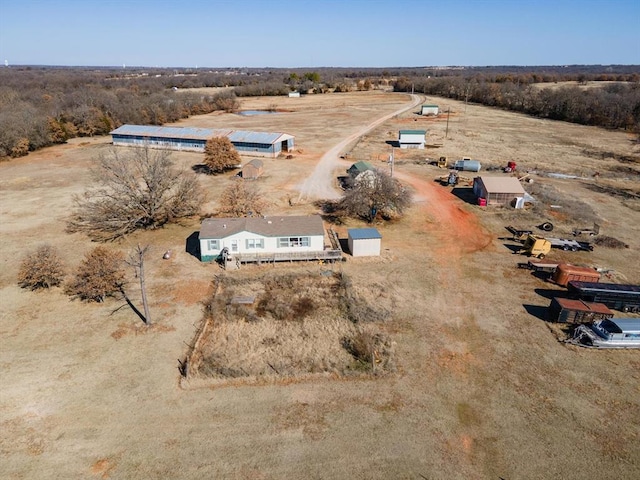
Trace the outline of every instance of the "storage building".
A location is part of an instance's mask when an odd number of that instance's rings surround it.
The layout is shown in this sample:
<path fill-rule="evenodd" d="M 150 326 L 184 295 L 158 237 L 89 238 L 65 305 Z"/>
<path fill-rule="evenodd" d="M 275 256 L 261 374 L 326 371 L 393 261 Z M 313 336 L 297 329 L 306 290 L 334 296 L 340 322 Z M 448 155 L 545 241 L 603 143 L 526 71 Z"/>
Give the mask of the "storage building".
<path fill-rule="evenodd" d="M 432 115 L 437 116 L 439 113 L 439 109 L 438 105 L 430 105 L 426 104 L 421 106 L 421 115 L 425 116 L 426 115 Z"/>
<path fill-rule="evenodd" d="M 401 149 L 424 149 L 426 141 L 426 130 L 400 130 L 398 142 Z"/>
<path fill-rule="evenodd" d="M 606 305 L 599 303 L 586 302 L 581 300 L 568 299 L 555 297 L 548 308 L 548 316 L 549 320 L 562 323 L 569 323 L 576 324 L 587 323 L 603 319 L 611 318 L 614 314 Z"/>
<path fill-rule="evenodd" d="M 351 165 L 350 169 L 347 169 L 347 173 L 353 178 L 355 178 L 363 172 L 371 170 L 375 170 L 373 166 L 369 163 L 365 161 L 359 161 Z"/>
<path fill-rule="evenodd" d="M 381 235 L 376 228 L 360 228 L 356 229 L 348 229 L 348 244 L 349 250 L 354 257 L 359 256 L 379 256 L 381 249 Z"/>
<path fill-rule="evenodd" d="M 486 205 L 511 205 L 517 208 L 523 208 L 524 204 L 525 191 L 518 179 L 514 177 L 492 177 L 483 176 L 474 178 L 473 187 L 473 191 L 477 198 L 486 200 Z"/>
<path fill-rule="evenodd" d="M 243 166 L 241 173 L 243 179 L 250 180 L 255 180 L 263 174 L 263 161 L 258 159 L 254 159 L 249 162 Z"/>
<path fill-rule="evenodd" d="M 243 131 L 224 129 L 209 129 L 190 127 L 170 127 L 131 125 L 124 125 L 111 132 L 113 144 L 119 146 L 135 146 L 199 152 L 203 152 L 208 139 L 215 137 L 227 137 L 240 154 L 248 154 L 253 156 L 276 157 L 281 153 L 293 150 L 294 146 L 294 136 L 283 133 L 278 133 Z"/>

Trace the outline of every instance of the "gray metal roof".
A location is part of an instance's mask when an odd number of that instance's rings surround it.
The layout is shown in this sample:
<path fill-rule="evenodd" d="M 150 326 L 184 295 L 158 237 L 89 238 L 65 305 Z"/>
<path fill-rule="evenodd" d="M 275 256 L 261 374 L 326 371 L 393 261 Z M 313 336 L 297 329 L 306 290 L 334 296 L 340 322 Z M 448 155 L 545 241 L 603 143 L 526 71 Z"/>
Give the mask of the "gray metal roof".
<path fill-rule="evenodd" d="M 278 133 L 243 131 L 232 131 L 228 136 L 231 142 L 253 143 L 260 144 L 274 144 L 278 142 L 293 138 L 293 136 L 279 132 Z"/>
<path fill-rule="evenodd" d="M 308 216 L 283 216 L 236 218 L 208 218 L 203 220 L 199 235 L 199 239 L 221 239 L 244 231 L 267 237 L 286 236 L 311 236 L 324 235 L 324 227 L 322 219 L 318 214 Z"/>
<path fill-rule="evenodd" d="M 348 229 L 348 235 L 353 239 L 381 239 L 381 235 L 376 228 L 359 228 L 357 229 Z"/>
<path fill-rule="evenodd" d="M 130 135 L 148 137 L 170 138 L 181 139 L 207 140 L 213 137 L 228 137 L 232 143 L 237 142 L 263 144 L 275 144 L 276 142 L 295 138 L 291 135 L 280 132 L 273 133 L 267 132 L 239 131 L 227 129 L 210 129 L 191 127 L 174 127 L 131 125 L 124 125 L 110 132 L 111 135 Z"/>
<path fill-rule="evenodd" d="M 640 318 L 610 318 L 609 321 L 615 323 L 622 332 L 627 333 L 640 333 Z"/>

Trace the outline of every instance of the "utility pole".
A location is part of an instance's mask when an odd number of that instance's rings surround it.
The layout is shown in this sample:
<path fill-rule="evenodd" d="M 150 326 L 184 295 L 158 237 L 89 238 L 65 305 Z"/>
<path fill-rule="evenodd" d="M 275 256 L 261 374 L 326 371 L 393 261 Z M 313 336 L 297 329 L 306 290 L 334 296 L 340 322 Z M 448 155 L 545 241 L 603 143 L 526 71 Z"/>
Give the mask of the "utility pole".
<path fill-rule="evenodd" d="M 446 125 L 445 140 L 448 136 L 449 120 L 450 110 L 450 106 L 447 110 L 447 121 Z"/>
<path fill-rule="evenodd" d="M 394 163 L 394 147 L 392 146 L 391 152 L 388 162 L 390 166 L 390 176 L 393 177 Z"/>

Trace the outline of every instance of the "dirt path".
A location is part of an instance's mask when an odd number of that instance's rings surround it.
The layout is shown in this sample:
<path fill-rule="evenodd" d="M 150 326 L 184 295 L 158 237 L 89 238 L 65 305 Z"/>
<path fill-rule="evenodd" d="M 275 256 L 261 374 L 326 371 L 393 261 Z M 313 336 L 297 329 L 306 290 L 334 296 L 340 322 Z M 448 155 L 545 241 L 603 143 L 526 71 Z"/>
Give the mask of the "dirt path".
<path fill-rule="evenodd" d="M 323 155 L 311 173 L 299 187 L 300 193 L 298 199 L 298 203 L 305 200 L 322 198 L 327 199 L 336 199 L 340 197 L 340 193 L 335 189 L 334 184 L 333 172 L 341 163 L 339 158 L 340 154 L 353 142 L 387 120 L 408 110 L 416 106 L 421 103 L 422 97 L 412 94 L 412 100 L 410 104 L 389 114 L 383 116 L 361 128 L 341 141 Z"/>

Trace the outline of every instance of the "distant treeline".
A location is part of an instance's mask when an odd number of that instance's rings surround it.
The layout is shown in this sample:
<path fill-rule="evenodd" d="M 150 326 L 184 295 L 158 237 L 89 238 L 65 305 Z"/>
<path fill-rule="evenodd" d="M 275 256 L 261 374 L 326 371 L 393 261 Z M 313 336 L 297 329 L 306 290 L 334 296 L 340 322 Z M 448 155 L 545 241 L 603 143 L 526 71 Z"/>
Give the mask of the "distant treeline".
<path fill-rule="evenodd" d="M 393 86 L 396 91 L 411 91 L 480 103 L 544 117 L 612 128 L 633 128 L 640 132 L 640 66 L 614 66 L 511 67 L 381 68 L 254 69 L 155 69 L 141 68 L 19 67 L 0 68 L 0 158 L 23 156 L 31 151 L 76 137 L 102 135 L 125 123 L 159 125 L 195 115 L 209 113 L 217 110 L 234 111 L 239 105 L 236 97 L 249 96 L 283 95 L 293 90 L 316 93 L 343 92 Z M 583 82 L 604 81 L 627 82 L 608 85 L 602 88 L 580 89 L 576 87 L 541 88 L 533 83 L 571 81 Z M 215 94 L 203 94 L 189 89 L 202 87 L 228 87 Z"/>
<path fill-rule="evenodd" d="M 560 77 L 559 81 L 575 81 L 582 85 L 563 86 L 551 83 L 547 86 L 537 83 L 546 80 L 546 75 L 527 74 L 521 75 L 497 75 L 489 76 L 478 75 L 471 77 L 459 75 L 446 77 L 418 78 L 402 77 L 394 83 L 394 90 L 405 92 L 413 91 L 430 95 L 477 103 L 545 118 L 614 129 L 623 128 L 640 133 L 640 74 L 623 75 L 611 75 L 603 74 L 591 75 L 579 74 Z M 591 82 L 608 81 L 614 82 L 599 85 Z"/>

